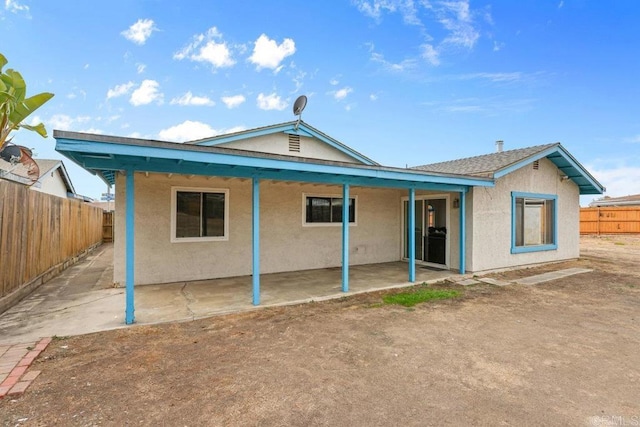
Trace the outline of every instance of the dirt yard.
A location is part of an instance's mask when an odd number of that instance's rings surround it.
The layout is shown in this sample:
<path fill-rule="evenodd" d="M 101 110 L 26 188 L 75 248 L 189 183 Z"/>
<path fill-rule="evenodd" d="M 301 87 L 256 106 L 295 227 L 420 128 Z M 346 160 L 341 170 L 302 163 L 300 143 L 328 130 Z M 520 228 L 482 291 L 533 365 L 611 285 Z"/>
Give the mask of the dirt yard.
<path fill-rule="evenodd" d="M 503 280 L 569 267 L 592 268 L 596 271 L 534 286 L 434 285 L 463 291 L 462 298 L 421 304 L 411 309 L 381 304 L 381 294 L 369 294 L 332 301 L 224 316 L 187 323 L 140 327 L 54 340 L 30 369 L 43 371 L 23 397 L 0 400 L 0 422 L 4 425 L 157 425 L 175 426 L 216 425 L 302 426 L 548 425 L 640 425 L 640 237 L 583 238 L 581 260 L 492 275 Z"/>

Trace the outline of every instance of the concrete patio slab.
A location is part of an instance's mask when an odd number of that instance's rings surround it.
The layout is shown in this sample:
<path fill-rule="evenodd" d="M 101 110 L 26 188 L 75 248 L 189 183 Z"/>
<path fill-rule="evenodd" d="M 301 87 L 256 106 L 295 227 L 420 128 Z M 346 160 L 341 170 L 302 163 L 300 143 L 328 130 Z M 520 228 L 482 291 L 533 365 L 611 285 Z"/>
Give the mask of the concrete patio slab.
<path fill-rule="evenodd" d="M 577 274 L 587 273 L 593 271 L 592 269 L 576 268 L 569 268 L 550 272 L 541 274 L 519 279 L 514 281 L 515 283 L 525 285 L 533 285 L 566 277 Z"/>
<path fill-rule="evenodd" d="M 225 313 L 254 310 L 259 308 L 338 298 L 359 293 L 413 285 L 407 281 L 408 265 L 402 262 L 350 266 L 350 289 L 348 293 L 341 292 L 341 268 L 336 268 L 269 274 L 261 275 L 261 305 L 257 307 L 251 304 L 251 277 L 247 276 L 190 282 L 137 286 L 135 290 L 135 315 L 137 324 L 148 324 L 191 320 Z M 77 335 L 124 327 L 125 289 L 113 287 L 113 244 L 100 246 L 83 261 L 71 267 L 55 278 L 40 287 L 32 294 L 0 316 L 0 345 L 31 341 L 44 337 Z M 456 272 L 416 269 L 416 283 L 430 283 L 454 277 L 460 277 Z"/>

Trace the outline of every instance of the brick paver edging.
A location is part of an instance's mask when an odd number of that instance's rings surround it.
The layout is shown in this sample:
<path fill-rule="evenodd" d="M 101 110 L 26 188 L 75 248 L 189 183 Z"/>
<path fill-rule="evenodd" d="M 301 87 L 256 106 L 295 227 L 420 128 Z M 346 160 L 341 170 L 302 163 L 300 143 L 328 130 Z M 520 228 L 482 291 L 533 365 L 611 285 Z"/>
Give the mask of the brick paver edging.
<path fill-rule="evenodd" d="M 42 338 L 35 346 L 32 350 L 30 350 L 20 358 L 16 359 L 16 355 L 25 353 L 24 347 L 14 346 L 8 347 L 4 352 L 0 352 L 0 366 L 7 368 L 13 366 L 8 375 L 0 384 L 0 400 L 6 396 L 12 396 L 22 394 L 31 384 L 40 373 L 42 371 L 32 371 L 26 372 L 29 367 L 38 356 L 48 345 L 52 340 L 52 338 Z"/>

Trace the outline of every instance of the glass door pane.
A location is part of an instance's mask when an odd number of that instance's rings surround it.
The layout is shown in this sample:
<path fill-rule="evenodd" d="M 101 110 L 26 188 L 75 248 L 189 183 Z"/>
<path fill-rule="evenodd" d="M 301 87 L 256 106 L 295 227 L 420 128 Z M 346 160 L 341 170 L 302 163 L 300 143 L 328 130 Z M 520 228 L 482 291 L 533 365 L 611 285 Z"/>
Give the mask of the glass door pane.
<path fill-rule="evenodd" d="M 446 199 L 429 199 L 425 201 L 426 207 L 426 213 L 427 231 L 425 239 L 425 260 L 437 264 L 446 264 L 446 250 L 447 240 L 446 215 L 447 203 Z"/>

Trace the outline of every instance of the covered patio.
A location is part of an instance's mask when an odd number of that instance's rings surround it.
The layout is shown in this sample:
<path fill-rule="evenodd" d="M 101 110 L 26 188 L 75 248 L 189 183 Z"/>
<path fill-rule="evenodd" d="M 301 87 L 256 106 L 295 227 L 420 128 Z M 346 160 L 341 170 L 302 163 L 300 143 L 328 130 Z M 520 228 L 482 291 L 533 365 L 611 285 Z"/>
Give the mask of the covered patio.
<path fill-rule="evenodd" d="M 402 189 L 408 197 L 408 229 L 413 231 L 416 191 L 438 191 L 458 194 L 459 201 L 459 229 L 458 238 L 460 275 L 465 273 L 466 219 L 465 201 L 468 190 L 474 186 L 490 187 L 494 185 L 492 179 L 388 167 L 375 164 L 361 164 L 302 158 L 211 146 L 184 144 L 58 131 L 53 131 L 57 150 L 91 172 L 101 177 L 110 185 L 115 184 L 118 174 L 123 174 L 120 183 L 124 184 L 124 197 L 125 278 L 126 298 L 125 323 L 130 324 L 135 321 L 134 293 L 136 257 L 136 206 L 135 180 L 151 174 L 179 175 L 189 177 L 198 176 L 227 178 L 239 178 L 251 181 L 251 245 L 246 249 L 251 251 L 252 275 L 238 279 L 218 279 L 237 281 L 238 286 L 250 286 L 251 298 L 234 288 L 227 295 L 229 311 L 235 311 L 234 300 L 239 304 L 271 304 L 270 298 L 284 292 L 287 301 L 326 297 L 336 292 L 351 293 L 378 288 L 372 285 L 373 280 L 379 280 L 379 289 L 395 284 L 420 281 L 422 276 L 433 272 L 423 269 L 415 262 L 415 233 L 408 233 L 408 263 L 393 263 L 391 276 L 375 274 L 376 268 L 387 268 L 388 264 L 380 266 L 351 266 L 349 259 L 349 223 L 342 221 L 341 252 L 341 267 L 329 269 L 323 274 L 337 275 L 338 289 L 328 283 L 337 279 L 332 276 L 321 279 L 313 277 L 304 271 L 275 274 L 273 281 L 279 285 L 270 290 L 268 286 L 270 274 L 261 274 L 260 233 L 260 202 L 261 184 L 265 182 L 292 182 L 337 185 L 342 189 L 342 218 L 348 218 L 350 190 L 355 187 Z M 322 291 L 310 295 L 294 284 L 323 283 Z M 142 303 L 137 314 L 141 316 L 148 302 L 136 285 L 135 297 Z M 296 123 L 287 123 L 277 130 L 287 133 L 301 133 Z M 216 288 L 230 289 L 216 280 L 216 286 L 206 291 L 216 294 Z M 224 299 L 225 291 L 214 299 Z M 163 287 L 180 286 L 165 283 Z M 452 273 L 446 271 L 441 278 Z"/>

